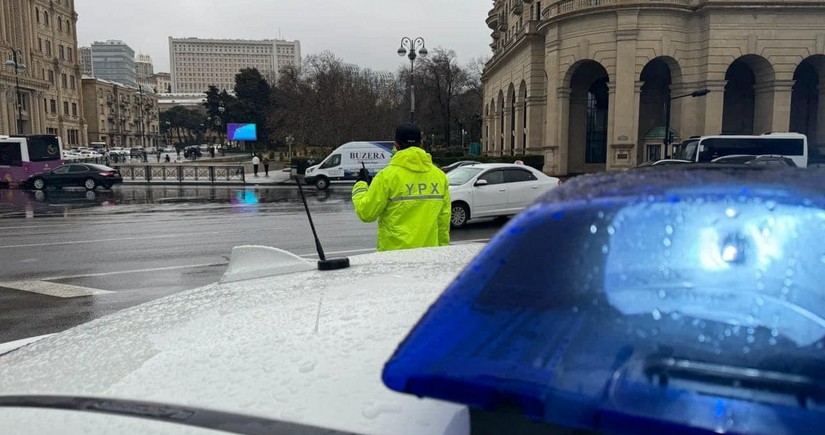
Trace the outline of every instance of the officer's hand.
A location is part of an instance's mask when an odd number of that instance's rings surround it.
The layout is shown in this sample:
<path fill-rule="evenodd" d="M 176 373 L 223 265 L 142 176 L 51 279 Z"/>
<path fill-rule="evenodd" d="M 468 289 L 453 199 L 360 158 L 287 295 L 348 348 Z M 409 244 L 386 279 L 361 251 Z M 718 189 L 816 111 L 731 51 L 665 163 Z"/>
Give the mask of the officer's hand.
<path fill-rule="evenodd" d="M 366 168 L 360 168 L 358 174 L 357 181 L 363 181 L 367 183 L 369 185 L 371 182 L 371 178 L 369 172 Z"/>

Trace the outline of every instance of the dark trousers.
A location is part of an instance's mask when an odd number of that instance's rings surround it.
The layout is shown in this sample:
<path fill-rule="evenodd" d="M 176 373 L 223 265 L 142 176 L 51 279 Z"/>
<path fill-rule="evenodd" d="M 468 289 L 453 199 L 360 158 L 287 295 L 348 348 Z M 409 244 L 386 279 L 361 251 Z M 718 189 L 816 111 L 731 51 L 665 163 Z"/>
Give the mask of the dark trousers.
<path fill-rule="evenodd" d="M 268 176 L 269 166 L 269 164 L 264 164 L 264 168 L 266 176 Z"/>
<path fill-rule="evenodd" d="M 255 164 L 253 166 L 253 171 L 255 176 L 259 175 L 258 174 L 258 171 L 259 165 Z"/>

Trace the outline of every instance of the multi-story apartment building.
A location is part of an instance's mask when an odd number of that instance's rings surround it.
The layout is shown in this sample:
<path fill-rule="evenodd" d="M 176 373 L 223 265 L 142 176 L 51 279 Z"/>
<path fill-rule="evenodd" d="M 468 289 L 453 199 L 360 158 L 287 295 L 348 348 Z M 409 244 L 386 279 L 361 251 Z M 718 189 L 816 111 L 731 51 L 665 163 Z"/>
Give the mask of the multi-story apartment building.
<path fill-rule="evenodd" d="M 127 86 L 118 83 L 89 77 L 82 79 L 84 108 L 88 122 L 88 132 L 90 141 L 106 143 L 110 146 L 137 147 L 157 146 L 159 137 L 159 116 L 158 95 L 148 88 Z"/>
<path fill-rule="evenodd" d="M 484 144 L 487 154 L 544 154 L 546 172 L 557 175 L 624 169 L 671 154 L 664 144 L 667 123 L 674 138 L 723 133 L 759 134 L 771 131 L 797 131 L 808 135 L 809 143 L 825 144 L 825 3 L 800 0 L 755 0 L 744 3 L 736 0 L 642 0 L 629 2 L 565 0 L 559 1 L 495 0 L 486 21 L 491 29 L 493 56 L 484 70 Z"/>
<path fill-rule="evenodd" d="M 0 55 L 4 61 L 17 59 L 18 68 L 3 66 L 0 76 L 0 134 L 49 134 L 60 135 L 65 146 L 75 146 L 86 142 L 80 86 L 80 69 L 78 63 L 76 25 L 77 16 L 73 0 L 66 0 L 58 2 L 45 0 L 5 0 L 0 10 Z"/>
<path fill-rule="evenodd" d="M 281 69 L 288 66 L 299 66 L 301 58 L 300 41 L 268 40 L 237 40 L 184 38 L 178 39 L 170 37 L 169 42 L 172 83 L 172 93 L 196 93 L 205 92 L 211 84 L 222 90 L 233 91 L 235 76 L 243 68 L 257 68 L 268 80 L 275 81 Z"/>
<path fill-rule="evenodd" d="M 98 78 L 130 86 L 137 86 L 137 76 L 135 62 L 135 51 L 122 41 L 112 40 L 102 42 L 94 42 L 92 45 L 92 60 L 94 76 Z"/>
<path fill-rule="evenodd" d="M 78 50 L 79 64 L 82 76 L 87 76 L 91 77 L 94 76 L 92 60 L 91 53 L 91 47 L 79 47 Z"/>
<path fill-rule="evenodd" d="M 152 83 L 155 90 L 158 94 L 165 93 L 171 93 L 172 85 L 171 78 L 171 74 L 166 72 L 158 72 L 160 73 L 153 74 L 150 78 L 150 82 Z"/>

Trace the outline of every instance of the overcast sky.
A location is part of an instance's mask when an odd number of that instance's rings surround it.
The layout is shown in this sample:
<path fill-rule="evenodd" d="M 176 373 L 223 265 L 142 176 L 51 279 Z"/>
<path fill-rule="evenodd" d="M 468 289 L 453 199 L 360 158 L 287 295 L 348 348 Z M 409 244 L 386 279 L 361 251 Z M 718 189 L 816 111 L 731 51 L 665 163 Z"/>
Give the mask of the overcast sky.
<path fill-rule="evenodd" d="M 492 4 L 490 0 L 270 0 L 149 0 L 127 2 L 107 0 L 74 0 L 78 14 L 78 42 L 80 46 L 89 46 L 92 42 L 113 39 L 123 40 L 136 51 L 152 55 L 155 71 L 169 71 L 168 37 L 234 38 L 239 39 L 275 39 L 300 40 L 303 56 L 328 49 L 346 62 L 373 69 L 394 72 L 404 62 L 395 54 L 402 36 L 424 37 L 428 50 L 439 46 L 455 50 L 462 64 L 476 57 L 490 56 L 490 32 L 484 21 Z"/>

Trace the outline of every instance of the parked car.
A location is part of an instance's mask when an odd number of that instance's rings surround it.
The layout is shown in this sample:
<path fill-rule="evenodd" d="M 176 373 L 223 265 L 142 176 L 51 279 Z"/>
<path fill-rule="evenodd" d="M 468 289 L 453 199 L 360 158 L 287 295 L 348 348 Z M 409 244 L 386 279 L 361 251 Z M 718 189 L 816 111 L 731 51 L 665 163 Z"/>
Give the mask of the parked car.
<path fill-rule="evenodd" d="M 755 166 L 784 167 L 798 167 L 792 158 L 779 155 L 731 155 L 717 158 L 713 160 L 712 163 L 731 164 L 739 164 Z"/>
<path fill-rule="evenodd" d="M 134 147 L 130 149 L 130 154 L 129 152 L 130 157 L 135 158 L 143 157 L 144 151 L 142 148 L 137 147 Z"/>
<path fill-rule="evenodd" d="M 131 152 L 122 147 L 111 147 L 109 151 L 110 156 L 111 155 L 117 155 L 122 156 L 127 155 Z"/>
<path fill-rule="evenodd" d="M 27 179 L 25 183 L 27 186 L 38 190 L 42 190 L 48 187 L 58 187 L 58 188 L 75 186 L 84 187 L 88 190 L 94 190 L 97 186 L 108 188 L 123 182 L 120 172 L 117 170 L 103 165 L 83 163 L 72 163 L 58 167 L 53 170 L 33 175 Z"/>
<path fill-rule="evenodd" d="M 189 146 L 184 149 L 184 153 L 183 153 L 185 158 L 198 158 L 202 156 L 202 154 L 198 146 Z"/>
<path fill-rule="evenodd" d="M 465 160 L 467 161 L 459 161 L 446 166 L 441 167 L 442 170 L 446 173 L 448 173 L 453 170 L 464 166 L 480 164 L 480 163 L 481 162 Z"/>
<path fill-rule="evenodd" d="M 451 226 L 456 227 L 464 226 L 471 219 L 487 217 L 500 217 L 518 214 L 541 195 L 562 184 L 558 178 L 548 176 L 529 166 L 514 164 L 475 164 L 454 169 L 447 174 L 450 184 L 450 192 L 452 203 Z"/>
<path fill-rule="evenodd" d="M 172 147 L 166 147 L 162 149 L 163 154 L 164 153 L 177 153 L 176 148 Z"/>

